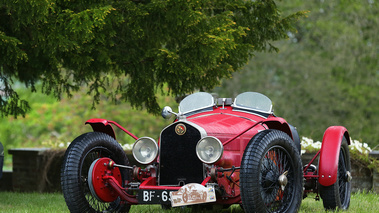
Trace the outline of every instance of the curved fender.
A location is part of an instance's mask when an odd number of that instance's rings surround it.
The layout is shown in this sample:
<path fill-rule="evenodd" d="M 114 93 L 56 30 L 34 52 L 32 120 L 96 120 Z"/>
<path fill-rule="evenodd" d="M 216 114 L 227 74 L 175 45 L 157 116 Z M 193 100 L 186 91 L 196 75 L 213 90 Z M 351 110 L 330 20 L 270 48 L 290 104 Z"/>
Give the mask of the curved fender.
<path fill-rule="evenodd" d="M 115 139 L 116 139 L 115 131 L 114 130 L 112 126 L 108 121 L 109 120 L 103 119 L 90 119 L 86 121 L 85 124 L 90 124 L 93 130 L 93 131 L 97 132 L 101 132 L 105 133 L 109 135 Z"/>
<path fill-rule="evenodd" d="M 280 130 L 286 133 L 291 137 L 294 142 L 294 143 L 298 150 L 298 153 L 301 154 L 301 144 L 299 135 L 295 127 L 288 123 L 284 119 L 279 117 L 274 117 L 276 118 L 269 118 L 263 121 L 262 123 L 266 125 L 271 129 L 275 129 Z"/>
<path fill-rule="evenodd" d="M 344 135 L 346 139 L 349 146 L 350 144 L 350 138 L 346 128 L 342 126 L 331 126 L 325 131 L 322 142 L 322 146 L 320 151 L 319 170 L 319 176 L 318 180 L 321 185 L 325 186 L 329 186 L 335 183 L 337 179 L 338 163 L 339 159 L 340 147 Z"/>
<path fill-rule="evenodd" d="M 267 128 L 280 130 L 286 133 L 293 139 L 294 139 L 293 135 L 291 131 L 290 125 L 284 119 L 280 117 L 275 117 L 273 118 L 269 118 L 261 122 L 269 127 Z"/>
<path fill-rule="evenodd" d="M 286 133 L 291 137 L 294 142 L 294 143 L 298 150 L 298 153 L 301 154 L 301 144 L 299 135 L 295 127 L 288 123 L 283 118 L 277 117 L 273 117 L 275 118 L 269 118 L 261 122 L 269 127 L 267 128 L 280 130 Z"/>
<path fill-rule="evenodd" d="M 133 134 L 117 123 L 113 121 L 104 119 L 100 119 L 96 118 L 97 119 L 90 119 L 85 122 L 85 124 L 90 124 L 94 131 L 97 132 L 102 132 L 107 134 L 116 139 L 116 136 L 113 128 L 111 124 L 115 125 L 116 126 L 133 138 L 136 140 L 139 138 Z"/>

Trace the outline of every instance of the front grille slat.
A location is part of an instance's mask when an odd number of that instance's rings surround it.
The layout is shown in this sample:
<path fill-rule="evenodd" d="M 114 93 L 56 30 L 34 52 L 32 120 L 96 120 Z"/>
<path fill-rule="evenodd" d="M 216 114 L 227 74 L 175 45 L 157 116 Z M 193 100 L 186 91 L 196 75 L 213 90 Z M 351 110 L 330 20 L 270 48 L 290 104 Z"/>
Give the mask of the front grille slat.
<path fill-rule="evenodd" d="M 178 135 L 175 131 L 175 126 L 180 123 L 175 123 L 168 127 L 161 133 L 160 144 L 160 156 L 159 185 L 176 185 L 192 183 L 201 183 L 203 180 L 203 163 L 198 158 L 196 154 L 196 144 L 202 138 L 199 130 L 193 126 L 186 123 L 181 123 L 186 126 L 186 133 L 182 135 Z"/>

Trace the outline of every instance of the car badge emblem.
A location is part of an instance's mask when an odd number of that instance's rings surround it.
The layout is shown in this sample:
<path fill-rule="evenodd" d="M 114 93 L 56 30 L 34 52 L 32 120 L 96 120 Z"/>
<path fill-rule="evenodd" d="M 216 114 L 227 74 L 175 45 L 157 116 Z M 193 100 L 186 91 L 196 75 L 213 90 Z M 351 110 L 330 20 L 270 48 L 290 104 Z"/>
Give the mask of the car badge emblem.
<path fill-rule="evenodd" d="M 186 128 L 184 124 L 178 124 L 177 126 L 176 124 L 175 130 L 176 134 L 180 135 L 184 135 L 186 132 Z"/>

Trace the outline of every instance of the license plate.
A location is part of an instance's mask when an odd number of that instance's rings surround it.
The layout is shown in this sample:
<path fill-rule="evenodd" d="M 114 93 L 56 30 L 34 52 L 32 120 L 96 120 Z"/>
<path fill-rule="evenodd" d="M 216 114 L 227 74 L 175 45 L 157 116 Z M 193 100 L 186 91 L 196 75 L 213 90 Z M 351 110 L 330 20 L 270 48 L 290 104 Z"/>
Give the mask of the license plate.
<path fill-rule="evenodd" d="M 170 190 L 140 190 L 138 193 L 138 202 L 141 204 L 171 204 L 170 194 Z"/>
<path fill-rule="evenodd" d="M 185 185 L 178 190 L 179 191 L 174 191 L 170 193 L 170 195 L 172 207 L 183 206 L 197 204 L 212 202 L 216 202 L 216 196 L 214 188 L 212 186 L 208 187 L 202 186 L 204 185 L 194 183 L 190 183 L 190 184 Z"/>

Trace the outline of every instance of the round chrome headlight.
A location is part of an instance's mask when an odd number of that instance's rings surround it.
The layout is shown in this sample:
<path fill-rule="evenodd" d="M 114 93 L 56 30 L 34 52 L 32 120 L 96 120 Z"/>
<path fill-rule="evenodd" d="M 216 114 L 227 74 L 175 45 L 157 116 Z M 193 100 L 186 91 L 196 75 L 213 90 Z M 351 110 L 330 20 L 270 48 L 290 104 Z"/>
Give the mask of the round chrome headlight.
<path fill-rule="evenodd" d="M 149 164 L 154 161 L 157 156 L 158 152 L 158 146 L 154 139 L 147 137 L 140 137 L 134 144 L 132 150 L 133 155 L 137 162 L 138 162 L 142 164 Z"/>
<path fill-rule="evenodd" d="M 220 140 L 215 137 L 211 136 L 209 136 L 202 138 L 197 144 L 196 149 L 196 153 L 199 159 L 203 162 L 207 164 L 211 164 L 217 162 L 221 157 L 223 153 L 223 146 Z"/>

